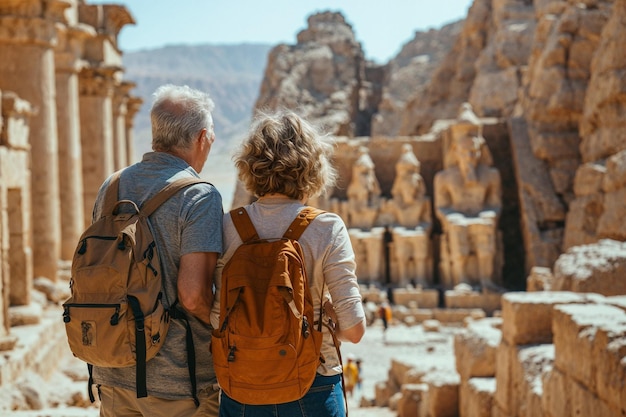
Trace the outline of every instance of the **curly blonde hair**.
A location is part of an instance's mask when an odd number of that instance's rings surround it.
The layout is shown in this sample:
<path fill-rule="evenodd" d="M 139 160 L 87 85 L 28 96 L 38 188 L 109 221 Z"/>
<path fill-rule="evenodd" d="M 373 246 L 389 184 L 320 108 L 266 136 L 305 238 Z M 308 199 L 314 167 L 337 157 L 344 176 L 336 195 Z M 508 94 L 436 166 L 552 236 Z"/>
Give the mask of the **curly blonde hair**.
<path fill-rule="evenodd" d="M 249 134 L 233 158 L 239 178 L 247 189 L 257 197 L 275 193 L 280 193 L 297 200 L 317 196 L 335 184 L 337 173 L 330 163 L 333 147 L 329 138 L 318 133 L 314 127 L 290 110 L 281 110 L 271 114 L 259 113 L 256 117 Z"/>

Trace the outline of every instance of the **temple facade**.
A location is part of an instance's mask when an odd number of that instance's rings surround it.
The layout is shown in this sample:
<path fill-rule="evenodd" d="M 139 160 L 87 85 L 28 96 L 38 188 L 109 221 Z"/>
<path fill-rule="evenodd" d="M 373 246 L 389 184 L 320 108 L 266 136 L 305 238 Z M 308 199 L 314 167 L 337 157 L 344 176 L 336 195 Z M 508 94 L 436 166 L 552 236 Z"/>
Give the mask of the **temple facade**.
<path fill-rule="evenodd" d="M 1 105 L 0 166 L 0 350 L 11 350 L 16 340 L 12 335 L 8 307 L 30 305 L 34 280 L 42 278 L 55 282 L 73 255 L 76 243 L 85 227 L 91 220 L 91 210 L 100 184 L 115 170 L 130 164 L 133 160 L 132 131 L 134 117 L 143 101 L 132 95 L 133 83 L 123 80 L 122 55 L 117 42 L 119 32 L 126 25 L 136 23 L 125 7 L 117 5 L 92 5 L 82 0 L 0 0 L 0 101 Z"/>

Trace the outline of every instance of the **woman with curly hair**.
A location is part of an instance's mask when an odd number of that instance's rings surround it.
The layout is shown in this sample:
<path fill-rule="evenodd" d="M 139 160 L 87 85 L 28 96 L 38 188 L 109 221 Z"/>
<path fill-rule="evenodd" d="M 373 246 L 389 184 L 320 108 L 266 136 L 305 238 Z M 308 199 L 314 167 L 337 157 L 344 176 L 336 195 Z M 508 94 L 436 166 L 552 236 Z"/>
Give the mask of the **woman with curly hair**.
<path fill-rule="evenodd" d="M 308 199 L 315 197 L 334 184 L 336 173 L 329 160 L 333 149 L 328 137 L 318 134 L 312 126 L 293 112 L 285 110 L 270 114 L 262 114 L 256 118 L 249 134 L 234 157 L 239 178 L 246 188 L 257 197 L 256 201 L 244 207 L 252 221 L 261 239 L 280 238 L 305 205 Z M 303 250 L 306 270 L 317 320 L 323 306 L 324 316 L 330 317 L 335 325 L 335 335 L 339 340 L 358 343 L 365 332 L 365 316 L 355 272 L 355 258 L 346 226 L 338 215 L 326 212 L 319 215 L 312 221 L 298 240 Z M 301 416 L 334 417 L 345 416 L 344 397 L 341 381 L 342 367 L 329 328 L 323 327 L 322 354 L 325 360 L 318 368 L 312 387 L 300 400 L 280 404 L 260 405 L 242 404 L 221 392 L 220 417 L 243 416 L 273 416 L 296 417 Z M 225 213 L 223 222 L 224 253 L 218 261 L 216 276 L 216 292 L 220 289 L 222 269 L 242 242 L 229 213 Z M 212 321 L 214 328 L 219 322 L 219 297 L 216 293 Z"/>

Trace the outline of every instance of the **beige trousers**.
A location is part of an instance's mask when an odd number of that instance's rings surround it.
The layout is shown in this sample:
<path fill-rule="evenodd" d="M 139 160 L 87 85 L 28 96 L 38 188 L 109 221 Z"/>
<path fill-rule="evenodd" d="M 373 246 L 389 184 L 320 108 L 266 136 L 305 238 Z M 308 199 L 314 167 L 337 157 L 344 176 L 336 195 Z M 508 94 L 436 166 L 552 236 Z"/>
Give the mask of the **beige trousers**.
<path fill-rule="evenodd" d="M 197 394 L 201 405 L 197 408 L 192 398 L 181 400 L 170 400 L 154 397 L 137 398 L 136 392 L 116 387 L 100 386 L 100 396 L 101 400 L 100 411 L 100 417 L 197 417 L 217 417 L 219 408 L 219 390 L 214 390 L 210 389 L 201 391 Z"/>

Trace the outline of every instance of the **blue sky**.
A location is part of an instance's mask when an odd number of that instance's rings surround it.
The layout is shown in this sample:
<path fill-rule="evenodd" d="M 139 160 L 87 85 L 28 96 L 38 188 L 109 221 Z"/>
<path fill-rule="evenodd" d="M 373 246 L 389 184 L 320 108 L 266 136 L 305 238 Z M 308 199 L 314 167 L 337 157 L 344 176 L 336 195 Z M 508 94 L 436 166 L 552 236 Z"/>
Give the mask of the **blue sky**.
<path fill-rule="evenodd" d="M 119 37 L 119 45 L 123 51 L 128 52 L 174 44 L 234 44 L 247 42 L 276 44 L 281 43 L 295 44 L 297 32 L 307 28 L 306 18 L 317 11 L 340 11 L 352 26 L 357 39 L 362 45 L 367 58 L 383 63 L 398 53 L 402 45 L 412 39 L 416 30 L 424 31 L 465 17 L 473 0 L 333 0 L 275 0 L 269 1 L 253 0 L 86 0 L 89 4 L 102 3 L 124 4 L 130 11 L 137 23 L 123 27 Z"/>

